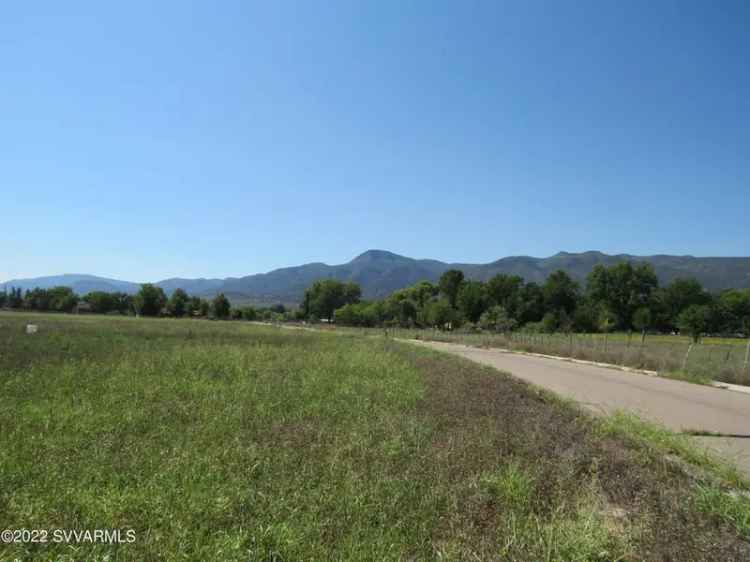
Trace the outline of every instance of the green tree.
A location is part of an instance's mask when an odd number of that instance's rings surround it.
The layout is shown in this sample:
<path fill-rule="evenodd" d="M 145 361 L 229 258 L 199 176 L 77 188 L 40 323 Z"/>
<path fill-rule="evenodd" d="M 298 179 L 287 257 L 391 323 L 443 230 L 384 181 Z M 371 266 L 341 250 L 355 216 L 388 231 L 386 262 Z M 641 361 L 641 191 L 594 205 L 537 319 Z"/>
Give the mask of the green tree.
<path fill-rule="evenodd" d="M 175 317 L 180 318 L 187 314 L 190 298 L 186 292 L 182 288 L 177 288 L 172 294 L 168 301 L 167 308 L 170 314 Z"/>
<path fill-rule="evenodd" d="M 420 308 L 424 307 L 427 302 L 428 302 L 439 293 L 439 288 L 435 285 L 427 281 L 420 281 L 409 289 L 410 297 L 417 305 Z"/>
<path fill-rule="evenodd" d="M 138 314 L 145 316 L 158 316 L 167 303 L 167 298 L 162 288 L 152 284 L 147 283 L 142 285 L 139 291 L 136 295 L 133 301 L 134 308 Z"/>
<path fill-rule="evenodd" d="M 616 327 L 618 320 L 616 314 L 605 307 L 600 310 L 598 322 L 598 327 L 601 332 L 606 334 L 612 331 Z"/>
<path fill-rule="evenodd" d="M 697 280 L 692 278 L 677 278 L 664 288 L 655 294 L 655 307 L 658 312 L 658 325 L 663 330 L 669 330 L 679 326 L 677 320 L 682 311 L 693 305 L 705 305 L 709 304 L 711 297 Z"/>
<path fill-rule="evenodd" d="M 732 323 L 732 315 L 725 302 L 722 301 L 718 298 L 713 298 L 708 306 L 709 308 L 708 325 L 705 331 L 712 333 L 720 333 L 727 334 L 731 332 L 729 328 Z"/>
<path fill-rule="evenodd" d="M 9 308 L 16 309 L 21 308 L 23 304 L 23 298 L 22 289 L 19 287 L 11 287 L 10 292 L 7 298 L 7 303 Z"/>
<path fill-rule="evenodd" d="M 358 283 L 353 282 L 349 282 L 344 284 L 343 295 L 343 304 L 359 303 L 362 293 L 361 288 Z"/>
<path fill-rule="evenodd" d="M 335 310 L 347 304 L 358 303 L 361 296 L 361 288 L 355 283 L 346 283 L 333 279 L 317 280 L 312 286 L 305 291 L 302 305 L 303 313 L 306 318 L 325 318 L 332 321 Z"/>
<path fill-rule="evenodd" d="M 61 312 L 72 312 L 75 308 L 79 301 L 79 297 L 70 287 L 58 286 L 48 290 L 50 309 Z"/>
<path fill-rule="evenodd" d="M 750 289 L 731 289 L 721 293 L 718 298 L 718 303 L 725 312 L 724 321 L 720 331 L 727 333 L 741 333 L 746 336 L 750 336 Z"/>
<path fill-rule="evenodd" d="M 218 293 L 214 298 L 212 302 L 212 310 L 214 317 L 221 319 L 225 319 L 229 317 L 231 309 L 230 303 L 226 296 L 222 293 Z"/>
<path fill-rule="evenodd" d="M 545 300 L 544 293 L 541 287 L 534 282 L 530 282 L 521 287 L 519 294 L 519 300 L 516 317 L 520 325 L 541 321 L 545 314 Z"/>
<path fill-rule="evenodd" d="M 633 314 L 637 309 L 649 305 L 653 291 L 658 287 L 658 280 L 652 265 L 645 263 L 634 266 L 629 262 L 621 262 L 608 268 L 600 264 L 594 267 L 588 277 L 587 288 L 588 297 L 614 313 L 623 328 L 631 328 Z"/>
<path fill-rule="evenodd" d="M 397 322 L 402 326 L 411 326 L 418 322 L 418 318 L 425 305 L 437 295 L 439 291 L 438 287 L 427 281 L 421 281 L 414 285 L 396 291 L 385 300 L 385 309 L 384 313 L 389 319 Z"/>
<path fill-rule="evenodd" d="M 464 274 L 461 270 L 451 269 L 442 274 L 439 280 L 438 286 L 441 294 L 446 297 L 451 307 L 456 308 L 457 304 L 457 299 L 460 288 L 464 281 Z"/>
<path fill-rule="evenodd" d="M 554 312 L 550 311 L 545 313 L 540 323 L 541 324 L 540 328 L 542 332 L 547 333 L 553 333 L 558 329 L 559 325 L 559 320 L 557 315 Z"/>
<path fill-rule="evenodd" d="M 601 311 L 601 305 L 588 298 L 583 298 L 573 314 L 573 329 L 578 332 L 582 332 L 587 333 L 599 331 L 599 319 Z"/>
<path fill-rule="evenodd" d="M 251 306 L 247 306 L 241 309 L 243 319 L 249 321 L 255 321 L 257 318 L 257 312 L 255 308 Z"/>
<path fill-rule="evenodd" d="M 523 280 L 520 276 L 514 275 L 498 274 L 489 279 L 486 285 L 488 297 L 492 304 L 502 306 L 511 317 L 515 316 L 519 304 L 521 288 L 523 287 Z"/>
<path fill-rule="evenodd" d="M 186 314 L 189 316 L 197 316 L 201 315 L 201 298 L 197 296 L 191 296 L 186 306 Z"/>
<path fill-rule="evenodd" d="M 115 292 L 111 293 L 114 309 L 121 314 L 128 314 L 133 308 L 133 297 L 127 293 L 121 292 Z"/>
<path fill-rule="evenodd" d="M 210 310 L 210 306 L 209 302 L 205 299 L 200 299 L 199 302 L 198 312 L 201 317 L 208 317 Z"/>
<path fill-rule="evenodd" d="M 677 325 L 681 331 L 691 336 L 694 342 L 697 343 L 702 335 L 705 333 L 709 322 L 710 308 L 706 305 L 698 305 L 694 304 L 689 306 L 680 313 L 677 319 Z"/>
<path fill-rule="evenodd" d="M 348 304 L 334 311 L 334 317 L 336 324 L 339 324 L 349 326 L 356 326 L 361 325 L 361 313 L 357 304 Z"/>
<path fill-rule="evenodd" d="M 50 310 L 50 296 L 47 290 L 37 287 L 32 290 L 27 291 L 24 297 L 24 307 L 30 310 L 45 311 Z"/>
<path fill-rule="evenodd" d="M 417 321 L 420 308 L 413 298 L 413 293 L 408 290 L 398 291 L 385 300 L 383 314 L 384 318 L 403 327 L 412 327 Z"/>
<path fill-rule="evenodd" d="M 653 320 L 651 310 L 647 307 L 641 307 L 636 310 L 633 315 L 632 322 L 634 328 L 640 332 L 644 334 L 648 331 L 652 324 Z"/>
<path fill-rule="evenodd" d="M 427 326 L 436 327 L 443 329 L 449 325 L 456 327 L 458 320 L 457 312 L 453 306 L 445 299 L 439 299 L 427 303 L 423 312 L 424 322 Z"/>
<path fill-rule="evenodd" d="M 372 327 L 380 324 L 382 320 L 380 303 L 374 302 L 360 302 L 345 305 L 335 311 L 335 320 L 337 324 L 356 326 Z"/>
<path fill-rule="evenodd" d="M 571 315 L 574 311 L 577 305 L 579 298 L 579 286 L 564 270 L 558 270 L 550 274 L 543 286 L 543 290 L 545 306 L 548 312 L 552 312 L 558 315 L 561 310 L 564 310 L 567 315 Z"/>
<path fill-rule="evenodd" d="M 94 291 L 87 294 L 82 299 L 89 304 L 93 313 L 106 314 L 116 309 L 117 302 L 115 301 L 115 297 L 113 293 L 101 291 Z"/>
<path fill-rule="evenodd" d="M 494 332 L 505 333 L 514 329 L 517 324 L 516 320 L 510 317 L 506 309 L 499 305 L 495 305 L 483 313 L 480 318 L 479 323 L 482 329 L 489 330 Z"/>
<path fill-rule="evenodd" d="M 478 322 L 482 314 L 487 308 L 487 296 L 484 284 L 478 281 L 464 281 L 460 286 L 456 300 L 456 307 L 467 320 L 473 323 Z"/>

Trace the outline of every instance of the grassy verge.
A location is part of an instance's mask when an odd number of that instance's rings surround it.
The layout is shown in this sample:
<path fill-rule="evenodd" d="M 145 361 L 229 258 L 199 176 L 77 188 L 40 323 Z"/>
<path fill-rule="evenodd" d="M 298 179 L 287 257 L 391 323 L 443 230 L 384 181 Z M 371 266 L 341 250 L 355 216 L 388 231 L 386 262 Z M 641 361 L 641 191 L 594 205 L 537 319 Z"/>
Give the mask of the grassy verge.
<path fill-rule="evenodd" d="M 659 376 L 666 378 L 703 385 L 710 385 L 713 383 L 712 379 L 704 375 L 677 370 L 665 371 L 659 373 Z"/>
<path fill-rule="evenodd" d="M 677 434 L 657 424 L 645 421 L 632 414 L 620 412 L 596 422 L 603 435 L 614 436 L 632 443 L 650 454 L 652 458 L 670 459 L 687 466 L 687 470 L 691 475 L 695 484 L 691 490 L 691 497 L 694 505 L 701 511 L 721 518 L 736 528 L 739 534 L 750 540 L 750 483 L 732 464 L 722 460 L 707 450 L 692 443 L 687 435 L 712 435 L 706 432 L 687 432 L 683 434 Z"/>
<path fill-rule="evenodd" d="M 40 333 L 26 336 L 24 315 L 2 315 L 0 327 L 0 529 L 133 529 L 136 541 L 129 544 L 0 544 L 0 560 L 477 560 L 730 560 L 750 557 L 750 548 L 738 532 L 744 511 L 723 501 L 723 488 L 699 488 L 685 472 L 636 439 L 605 430 L 570 405 L 493 370 L 441 354 L 375 338 L 341 337 L 302 331 L 284 331 L 238 323 L 34 316 Z"/>
<path fill-rule="evenodd" d="M 642 345 L 639 337 L 629 337 L 625 334 L 611 334 L 605 339 L 602 334 L 537 334 L 515 333 L 506 334 L 447 332 L 424 329 L 403 329 L 397 328 L 390 331 L 394 336 L 409 339 L 421 339 L 454 343 L 479 347 L 493 347 L 594 361 L 656 371 L 664 376 L 701 384 L 714 380 L 743 385 L 750 385 L 750 368 L 743 364 L 748 340 L 724 338 L 704 338 L 701 343 L 690 347 L 690 339 L 679 336 L 648 336 Z M 359 329 L 336 327 L 338 331 L 383 334 L 383 329 Z"/>

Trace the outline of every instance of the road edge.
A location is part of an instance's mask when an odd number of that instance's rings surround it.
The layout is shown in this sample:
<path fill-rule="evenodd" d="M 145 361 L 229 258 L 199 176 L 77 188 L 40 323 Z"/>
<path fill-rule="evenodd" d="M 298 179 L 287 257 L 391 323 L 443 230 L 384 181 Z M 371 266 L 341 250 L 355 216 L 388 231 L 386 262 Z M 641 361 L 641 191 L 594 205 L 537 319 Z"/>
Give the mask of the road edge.
<path fill-rule="evenodd" d="M 579 359 L 568 357 L 516 350 L 498 347 L 490 347 L 474 346 L 462 343 L 446 342 L 441 342 L 438 340 L 429 340 L 396 338 L 400 341 L 412 343 L 418 343 L 430 341 L 438 341 L 438 343 L 446 343 L 469 349 L 489 349 L 502 352 L 523 355 L 594 366 L 612 369 L 655 377 L 662 378 L 670 378 L 661 376 L 658 371 L 641 369 L 620 365 L 595 361 Z M 746 386 L 711 380 L 709 386 L 725 390 L 747 394 L 750 394 L 750 387 Z"/>

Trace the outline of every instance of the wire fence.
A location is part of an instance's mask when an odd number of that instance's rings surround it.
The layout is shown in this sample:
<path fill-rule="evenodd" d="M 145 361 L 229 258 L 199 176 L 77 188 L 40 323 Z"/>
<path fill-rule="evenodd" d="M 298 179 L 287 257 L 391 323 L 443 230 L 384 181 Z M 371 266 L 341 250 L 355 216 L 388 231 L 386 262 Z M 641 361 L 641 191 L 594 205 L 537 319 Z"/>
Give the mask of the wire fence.
<path fill-rule="evenodd" d="M 428 339 L 484 347 L 504 348 L 595 361 L 656 371 L 662 374 L 673 374 L 688 378 L 700 379 L 704 381 L 715 380 L 729 383 L 750 385 L 750 340 L 737 339 L 729 342 L 694 343 L 680 336 L 648 336 L 617 334 L 609 336 L 601 334 L 538 334 L 515 332 L 506 334 L 449 332 L 425 329 L 421 330 L 396 328 L 387 330 L 395 337 L 414 339 Z"/>

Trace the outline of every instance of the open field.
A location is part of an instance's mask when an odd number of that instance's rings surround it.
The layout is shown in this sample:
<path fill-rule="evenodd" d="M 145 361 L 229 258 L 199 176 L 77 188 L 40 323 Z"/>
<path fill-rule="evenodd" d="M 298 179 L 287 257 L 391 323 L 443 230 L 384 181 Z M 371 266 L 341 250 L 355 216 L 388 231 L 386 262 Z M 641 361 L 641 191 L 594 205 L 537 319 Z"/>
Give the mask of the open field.
<path fill-rule="evenodd" d="M 494 347 L 589 360 L 657 371 L 662 375 L 694 382 L 704 383 L 714 380 L 750 386 L 750 362 L 746 362 L 749 340 L 738 338 L 704 337 L 699 344 L 691 345 L 691 338 L 677 335 L 648 335 L 643 343 L 639 334 L 610 334 L 606 337 L 602 334 L 531 334 L 520 332 L 505 334 L 450 332 L 437 330 L 390 328 L 388 334 L 405 339 L 423 339 L 481 347 Z M 343 331 L 350 330 L 358 333 L 383 334 L 383 329 L 369 328 L 348 328 L 336 326 L 336 330 Z"/>
<path fill-rule="evenodd" d="M 685 447 L 677 437 L 626 418 L 594 420 L 567 403 L 492 369 L 434 352 L 381 339 L 272 328 L 234 322 L 0 314 L 0 529 L 133 529 L 136 542 L 118 545 L 0 544 L 0 560 L 438 560 L 750 560 L 750 502 L 742 490 L 748 487 L 730 471 Z M 28 321 L 40 325 L 38 334 L 23 333 Z"/>

